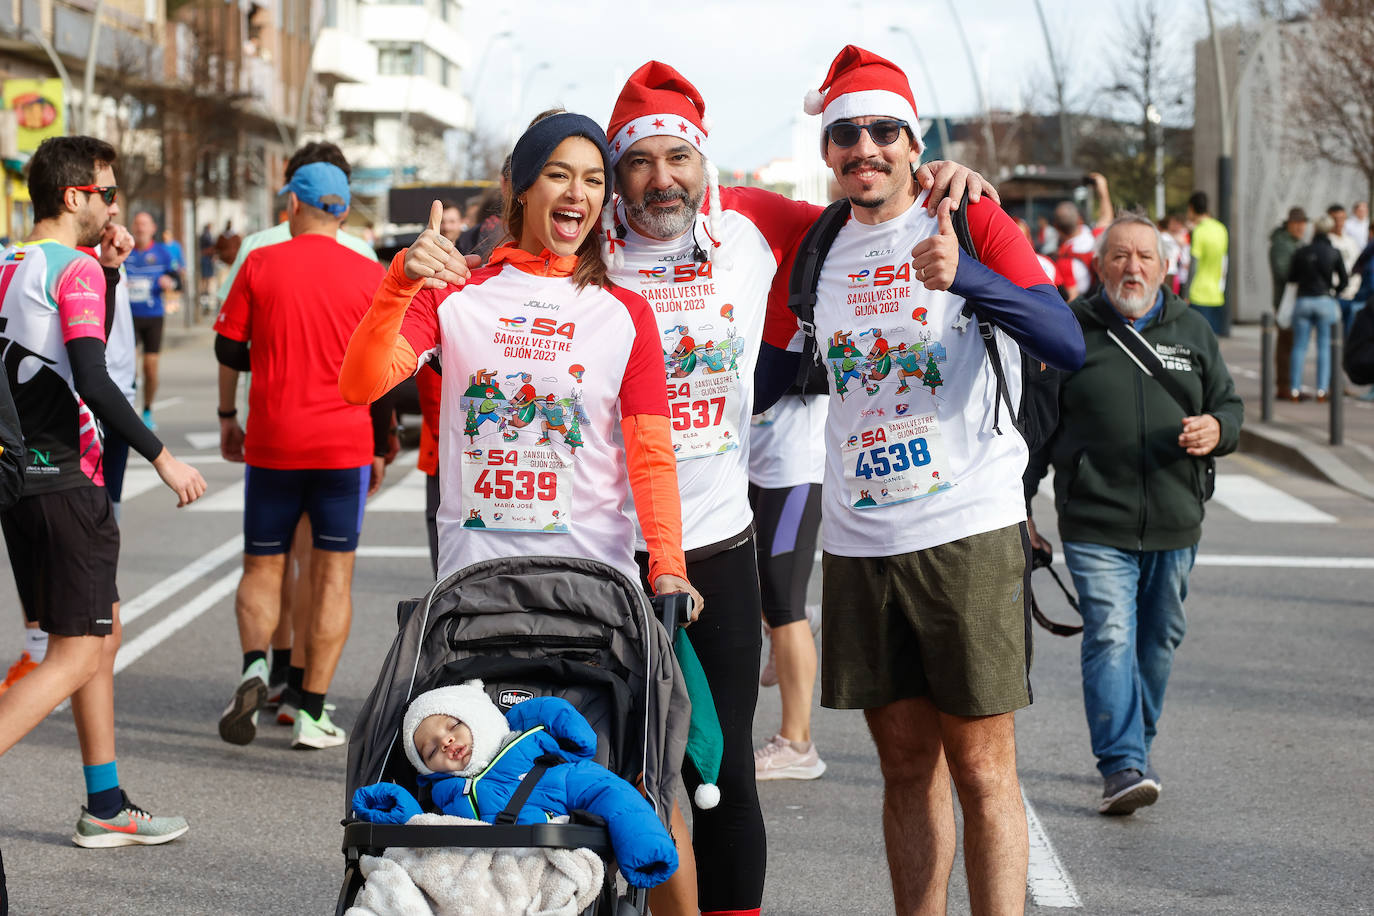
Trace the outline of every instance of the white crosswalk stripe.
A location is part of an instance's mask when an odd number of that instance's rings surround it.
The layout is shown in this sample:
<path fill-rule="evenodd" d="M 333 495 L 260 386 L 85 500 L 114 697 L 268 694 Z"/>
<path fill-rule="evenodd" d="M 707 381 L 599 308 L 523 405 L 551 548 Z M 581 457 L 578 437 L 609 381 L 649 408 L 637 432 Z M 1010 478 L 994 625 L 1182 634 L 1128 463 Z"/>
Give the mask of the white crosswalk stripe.
<path fill-rule="evenodd" d="M 1332 524 L 1338 522 L 1337 518 L 1286 492 L 1251 475 L 1239 474 L 1218 474 L 1213 502 L 1249 521 L 1300 524 Z M 1054 498 L 1052 469 L 1040 483 L 1036 494 L 1052 502 Z"/>
<path fill-rule="evenodd" d="M 1218 475 L 1214 501 L 1249 521 L 1309 524 L 1329 524 L 1337 522 L 1336 518 L 1283 491 L 1249 475 Z"/>

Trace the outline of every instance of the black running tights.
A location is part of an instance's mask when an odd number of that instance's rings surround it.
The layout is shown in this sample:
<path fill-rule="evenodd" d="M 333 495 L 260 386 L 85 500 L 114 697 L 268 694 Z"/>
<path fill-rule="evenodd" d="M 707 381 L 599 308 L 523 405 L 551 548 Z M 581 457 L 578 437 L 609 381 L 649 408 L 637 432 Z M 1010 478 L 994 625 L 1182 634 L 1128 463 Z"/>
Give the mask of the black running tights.
<path fill-rule="evenodd" d="M 758 696 L 758 675 L 761 646 L 761 602 L 753 538 L 703 560 L 688 563 L 688 579 L 701 593 L 706 604 L 700 618 L 686 629 L 711 688 L 725 743 L 719 781 L 720 805 L 710 810 L 692 809 L 693 841 L 698 877 L 699 906 L 702 912 L 757 909 L 761 905 L 767 858 L 765 829 L 756 787 L 753 754 L 753 719 Z M 689 759 L 681 772 L 690 797 L 702 780 Z M 642 575 L 645 570 L 647 555 L 639 554 Z"/>

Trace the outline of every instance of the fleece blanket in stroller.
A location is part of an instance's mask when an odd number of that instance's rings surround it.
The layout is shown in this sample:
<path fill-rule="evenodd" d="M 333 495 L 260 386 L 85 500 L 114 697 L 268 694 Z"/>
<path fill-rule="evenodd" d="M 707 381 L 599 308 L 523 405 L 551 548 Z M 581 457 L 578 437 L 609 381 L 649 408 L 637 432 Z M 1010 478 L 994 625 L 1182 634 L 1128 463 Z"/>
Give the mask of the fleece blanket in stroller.
<path fill-rule="evenodd" d="M 588 849 L 539 848 L 396 848 L 387 849 L 383 856 L 362 856 L 361 870 L 366 882 L 344 916 L 578 916 L 594 903 L 604 881 L 604 862 Z M 421 814 L 410 819 L 409 825 L 489 826 L 483 822 L 449 815 Z"/>

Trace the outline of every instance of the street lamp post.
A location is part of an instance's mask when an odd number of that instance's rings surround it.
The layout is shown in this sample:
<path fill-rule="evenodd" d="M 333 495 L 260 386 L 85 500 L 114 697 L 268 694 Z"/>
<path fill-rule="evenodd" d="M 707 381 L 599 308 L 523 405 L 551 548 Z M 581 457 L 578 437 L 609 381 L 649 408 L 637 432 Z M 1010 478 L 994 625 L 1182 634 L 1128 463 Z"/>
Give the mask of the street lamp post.
<path fill-rule="evenodd" d="M 936 93 L 936 85 L 926 65 L 925 60 L 913 35 L 905 27 L 893 25 L 889 27 L 889 32 L 903 34 L 911 46 L 914 57 L 921 71 L 930 95 L 933 110 L 932 118 L 935 122 L 941 148 L 941 156 L 946 159 L 951 158 L 950 143 L 946 119 L 943 116 L 943 110 L 939 104 Z"/>
<path fill-rule="evenodd" d="M 1034 0 L 1045 41 L 1047 54 L 1055 87 L 1058 110 L 1058 117 L 1061 140 L 1061 164 L 1068 168 L 1072 163 L 1072 140 L 1064 94 L 1064 81 L 1054 49 L 1048 24 L 1040 0 Z"/>
<path fill-rule="evenodd" d="M 1155 143 L 1155 207 L 1157 220 L 1163 220 L 1165 215 L 1164 139 L 1164 131 L 1161 114 L 1154 104 L 1148 104 L 1146 111 L 1146 118 L 1153 128 Z"/>
<path fill-rule="evenodd" d="M 462 171 L 470 178 L 475 177 L 471 169 L 473 163 L 477 137 L 475 111 L 478 91 L 486 71 L 486 66 L 490 52 L 497 43 L 514 37 L 513 31 L 508 29 L 496 33 L 490 37 L 483 49 L 476 71 L 472 87 L 468 95 L 470 101 L 469 126 L 465 132 L 468 139 L 468 149 Z"/>
<path fill-rule="evenodd" d="M 1230 117 L 1228 91 L 1220 38 L 1216 28 L 1213 6 L 1211 0 L 1204 0 L 1207 17 L 1216 73 L 1221 148 L 1217 163 L 1217 218 L 1230 230 L 1231 224 L 1233 134 Z M 1225 336 L 1229 336 L 1230 319 L 1232 311 L 1231 290 L 1235 288 L 1235 284 L 1225 283 L 1223 289 L 1225 301 L 1223 309 Z M 1237 245 L 1228 251 L 1228 272 L 1237 272 Z"/>
<path fill-rule="evenodd" d="M 951 17 L 959 34 L 968 62 L 973 83 L 981 105 L 983 116 L 983 134 L 988 157 L 987 167 L 992 175 L 997 175 L 997 157 L 989 104 L 966 34 L 962 26 L 954 0 L 947 0 Z"/>

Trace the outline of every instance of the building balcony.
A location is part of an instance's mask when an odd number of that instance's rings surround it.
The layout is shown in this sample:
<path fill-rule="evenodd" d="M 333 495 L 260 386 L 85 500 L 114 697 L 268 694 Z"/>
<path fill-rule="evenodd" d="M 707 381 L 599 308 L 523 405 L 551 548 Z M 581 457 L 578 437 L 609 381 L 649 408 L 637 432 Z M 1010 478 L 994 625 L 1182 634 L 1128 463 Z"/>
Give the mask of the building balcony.
<path fill-rule="evenodd" d="M 471 112 L 468 100 L 452 90 L 445 88 L 429 78 L 421 76 L 376 76 L 363 83 L 340 84 L 334 91 L 334 107 L 340 113 L 354 112 L 396 116 L 404 115 L 412 122 L 429 121 L 441 129 L 465 129 L 471 124 Z"/>
<path fill-rule="evenodd" d="M 361 8 L 361 28 L 359 32 L 372 42 L 418 43 L 463 69 L 471 67 L 466 41 L 454 27 L 431 13 L 425 6 L 402 4 L 371 4 Z"/>
<path fill-rule="evenodd" d="M 377 78 L 377 52 L 375 47 L 360 37 L 336 28 L 324 28 L 320 31 L 313 50 L 312 62 L 315 73 L 320 77 L 348 83 L 365 83 Z"/>

